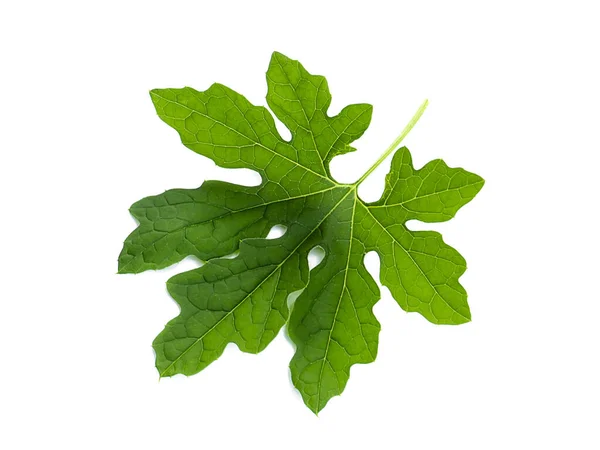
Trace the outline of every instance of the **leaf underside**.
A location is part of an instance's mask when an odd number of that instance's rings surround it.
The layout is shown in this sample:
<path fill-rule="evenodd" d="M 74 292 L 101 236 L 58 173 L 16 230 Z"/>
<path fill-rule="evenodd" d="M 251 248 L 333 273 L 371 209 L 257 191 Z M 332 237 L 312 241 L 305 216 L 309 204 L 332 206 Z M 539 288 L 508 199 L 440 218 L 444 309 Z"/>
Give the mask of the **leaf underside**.
<path fill-rule="evenodd" d="M 192 255 L 208 262 L 201 267 L 175 276 L 167 282 L 168 290 L 182 310 L 155 339 L 156 365 L 161 377 L 196 374 L 220 356 L 228 343 L 234 342 L 243 352 L 257 353 L 267 347 L 285 323 L 297 350 L 290 364 L 292 379 L 308 407 L 316 413 L 344 389 L 352 364 L 375 361 L 380 324 L 371 310 L 380 297 L 379 288 L 364 266 L 364 254 L 375 250 L 381 259 L 380 278 L 403 310 L 416 311 L 435 324 L 460 324 L 471 320 L 466 293 L 458 280 L 466 268 L 465 260 L 434 231 L 410 231 L 404 224 L 410 219 L 437 223 L 450 219 L 483 188 L 483 179 L 460 168 L 451 168 L 438 159 L 415 171 L 408 148 L 396 150 L 381 200 L 366 204 L 357 195 L 356 185 L 342 185 L 332 179 L 328 165 L 334 156 L 355 150 L 349 145 L 367 130 L 373 108 L 366 104 L 349 105 L 333 118 L 326 113 L 332 98 L 325 77 L 309 74 L 300 63 L 274 52 L 267 73 L 267 103 L 279 120 L 291 131 L 292 139 L 286 142 L 277 132 L 273 118 L 266 108 L 252 105 L 245 97 L 222 85 L 214 84 L 202 93 L 191 88 L 152 90 L 151 97 L 160 118 L 178 132 L 184 145 L 225 168 L 248 168 L 259 172 L 263 183 L 253 188 L 217 181 L 206 181 L 197 189 L 175 189 L 138 201 L 129 209 L 140 225 L 126 238 L 119 260 L 119 273 L 136 273 L 164 268 Z M 316 246 L 322 247 L 326 255 L 317 267 L 309 272 L 307 254 Z M 264 239 L 274 225 L 285 225 L 286 233 L 277 239 Z M 290 313 L 287 302 L 288 294 L 302 289 Z M 235 258 L 221 258 L 239 250 Z"/>

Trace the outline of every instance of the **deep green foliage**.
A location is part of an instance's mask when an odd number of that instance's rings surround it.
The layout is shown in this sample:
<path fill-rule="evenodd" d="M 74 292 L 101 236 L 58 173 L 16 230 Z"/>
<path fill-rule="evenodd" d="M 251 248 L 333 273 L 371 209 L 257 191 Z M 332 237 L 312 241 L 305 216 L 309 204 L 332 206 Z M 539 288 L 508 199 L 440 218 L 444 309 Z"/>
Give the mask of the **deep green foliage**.
<path fill-rule="evenodd" d="M 151 97 L 160 118 L 178 132 L 185 146 L 226 168 L 251 168 L 260 174 L 263 182 L 255 188 L 208 180 L 198 189 L 176 189 L 137 201 L 130 209 L 140 224 L 126 240 L 119 259 L 119 273 L 133 273 L 163 268 L 192 255 L 208 262 L 201 267 L 175 276 L 168 281 L 168 291 L 181 307 L 181 313 L 155 338 L 156 365 L 161 377 L 199 372 L 221 355 L 228 343 L 233 342 L 244 352 L 258 353 L 266 347 L 285 324 L 297 349 L 290 365 L 293 381 L 310 409 L 318 413 L 332 397 L 343 392 L 352 364 L 372 362 L 376 356 L 380 326 L 372 310 L 380 295 L 378 286 L 364 266 L 364 255 L 373 249 L 381 258 L 380 279 L 404 310 L 420 312 L 427 320 L 439 324 L 459 324 L 471 320 L 466 293 L 458 281 L 467 266 L 459 253 L 445 243 L 437 232 L 412 232 L 404 225 L 411 218 L 431 223 L 448 220 L 483 187 L 483 179 L 460 168 L 449 168 L 441 159 L 429 163 L 420 170 L 414 170 L 409 151 L 404 147 L 395 152 L 382 199 L 369 205 L 357 197 L 357 183 L 348 186 L 333 181 L 328 167 L 333 156 L 355 150 L 349 145 L 363 134 L 371 121 L 372 106 L 364 104 L 350 105 L 333 118 L 326 115 L 331 98 L 325 77 L 310 75 L 298 62 L 274 52 L 267 74 L 269 107 L 292 132 L 290 143 L 280 137 L 268 109 L 250 104 L 243 96 L 217 83 L 202 93 L 190 88 L 152 90 Z M 310 272 L 307 261 L 308 251 L 317 246 L 324 248 L 324 260 Z M 277 239 L 265 239 L 270 229 L 278 223 L 287 227 L 285 234 Z M 303 289 L 289 313 L 287 295 Z M 236 258 L 221 258 L 239 249 Z"/>

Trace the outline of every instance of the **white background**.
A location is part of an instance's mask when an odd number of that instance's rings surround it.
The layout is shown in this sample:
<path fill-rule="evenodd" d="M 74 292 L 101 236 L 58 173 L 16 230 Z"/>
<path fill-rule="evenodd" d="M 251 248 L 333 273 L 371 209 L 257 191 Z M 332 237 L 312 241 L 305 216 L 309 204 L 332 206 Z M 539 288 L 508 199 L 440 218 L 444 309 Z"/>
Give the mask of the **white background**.
<path fill-rule="evenodd" d="M 229 449 L 331 449 L 600 449 L 599 341 L 600 297 L 598 293 L 598 183 L 600 144 L 600 32 L 597 2 L 563 1 L 441 2 L 255 1 L 234 2 L 6 1 L 0 7 L 0 177 L 2 201 L 0 227 L 0 447 L 4 449 Z M 300 60 L 310 72 L 326 75 L 333 95 L 332 115 L 349 103 L 366 102 L 375 105 L 371 128 L 356 144 L 360 151 L 334 161 L 334 175 L 341 181 L 354 181 L 396 137 L 425 97 L 431 105 L 405 142 L 419 167 L 435 157 L 479 174 L 488 181 L 481 193 L 448 224 L 411 224 L 412 228 L 438 230 L 468 261 L 469 269 L 461 279 L 468 292 L 474 321 L 458 327 L 433 326 L 418 315 L 403 313 L 385 288 L 374 311 L 383 326 L 376 363 L 354 367 L 346 390 L 316 417 L 305 407 L 289 381 L 288 363 L 295 349 L 282 333 L 261 355 L 244 354 L 230 346 L 221 359 L 196 376 L 158 380 L 151 341 L 178 309 L 163 287 L 170 276 L 199 264 L 191 259 L 167 270 L 132 276 L 116 275 L 118 253 L 125 237 L 136 225 L 126 210 L 135 200 L 176 187 L 195 188 L 206 178 L 255 183 L 252 173 L 226 171 L 182 146 L 175 132 L 157 118 L 147 91 L 153 88 L 192 86 L 202 91 L 217 80 L 246 95 L 254 104 L 265 105 L 265 72 L 273 49 Z M 372 201 L 380 195 L 389 160 L 361 188 L 362 197 Z"/>

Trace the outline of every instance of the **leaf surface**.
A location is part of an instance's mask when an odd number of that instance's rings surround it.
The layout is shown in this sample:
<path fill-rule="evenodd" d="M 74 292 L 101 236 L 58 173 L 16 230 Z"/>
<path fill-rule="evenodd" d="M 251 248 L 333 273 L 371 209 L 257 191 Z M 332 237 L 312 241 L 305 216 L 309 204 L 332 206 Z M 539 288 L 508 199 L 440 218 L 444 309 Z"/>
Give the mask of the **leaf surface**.
<path fill-rule="evenodd" d="M 365 203 L 356 195 L 359 182 L 350 185 L 338 184 L 331 176 L 328 165 L 334 156 L 354 150 L 350 144 L 364 133 L 371 120 L 372 106 L 364 104 L 348 105 L 335 117 L 327 115 L 331 97 L 325 77 L 309 74 L 299 62 L 274 52 L 267 74 L 267 103 L 278 119 L 288 127 L 293 138 L 288 142 L 281 138 L 269 110 L 252 104 L 241 95 L 217 83 L 202 92 L 189 88 L 152 90 L 151 98 L 161 119 L 176 130 L 185 146 L 226 168 L 251 168 L 260 174 L 263 182 L 256 188 L 209 180 L 197 189 L 174 189 L 136 202 L 130 210 L 140 224 L 127 238 L 119 258 L 119 273 L 133 273 L 164 268 L 192 254 L 207 262 L 201 267 L 172 277 L 167 283 L 168 291 L 182 310 L 155 339 L 156 366 L 161 377 L 195 374 L 217 359 L 231 342 L 244 352 L 257 353 L 263 350 L 285 324 L 297 350 L 290 364 L 292 380 L 310 409 L 317 414 L 333 396 L 340 395 L 348 382 L 351 365 L 375 361 L 380 325 L 372 310 L 380 296 L 379 289 L 363 263 L 366 252 L 377 251 L 381 260 L 380 279 L 404 310 L 420 312 L 428 321 L 440 324 L 459 324 L 471 320 L 466 293 L 458 280 L 466 268 L 465 260 L 435 232 L 413 232 L 404 225 L 410 219 L 432 222 L 447 221 L 483 187 L 483 179 L 462 169 L 450 168 L 439 159 L 415 171 L 409 151 L 404 147 L 395 152 L 383 195 L 378 202 Z M 321 263 L 309 272 L 307 254 L 318 245 L 326 253 Z M 286 226 L 284 235 L 276 239 L 265 239 L 274 224 Z M 290 293 L 303 290 L 289 312 L 287 300 Z M 235 258 L 221 257 L 240 250 Z"/>

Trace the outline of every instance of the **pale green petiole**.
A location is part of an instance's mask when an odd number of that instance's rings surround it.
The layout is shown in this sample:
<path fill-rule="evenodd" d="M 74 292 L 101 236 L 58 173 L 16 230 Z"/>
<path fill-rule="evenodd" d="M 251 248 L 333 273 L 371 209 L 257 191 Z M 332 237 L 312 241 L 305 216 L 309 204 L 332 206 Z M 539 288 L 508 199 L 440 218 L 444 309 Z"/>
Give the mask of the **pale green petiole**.
<path fill-rule="evenodd" d="M 392 143 L 388 148 L 374 164 L 362 175 L 360 179 L 353 183 L 354 186 L 358 186 L 392 153 L 409 133 L 416 124 L 424 112 L 428 105 L 428 101 L 426 98 L 414 115 L 410 121 L 406 126 L 402 132 Z"/>

